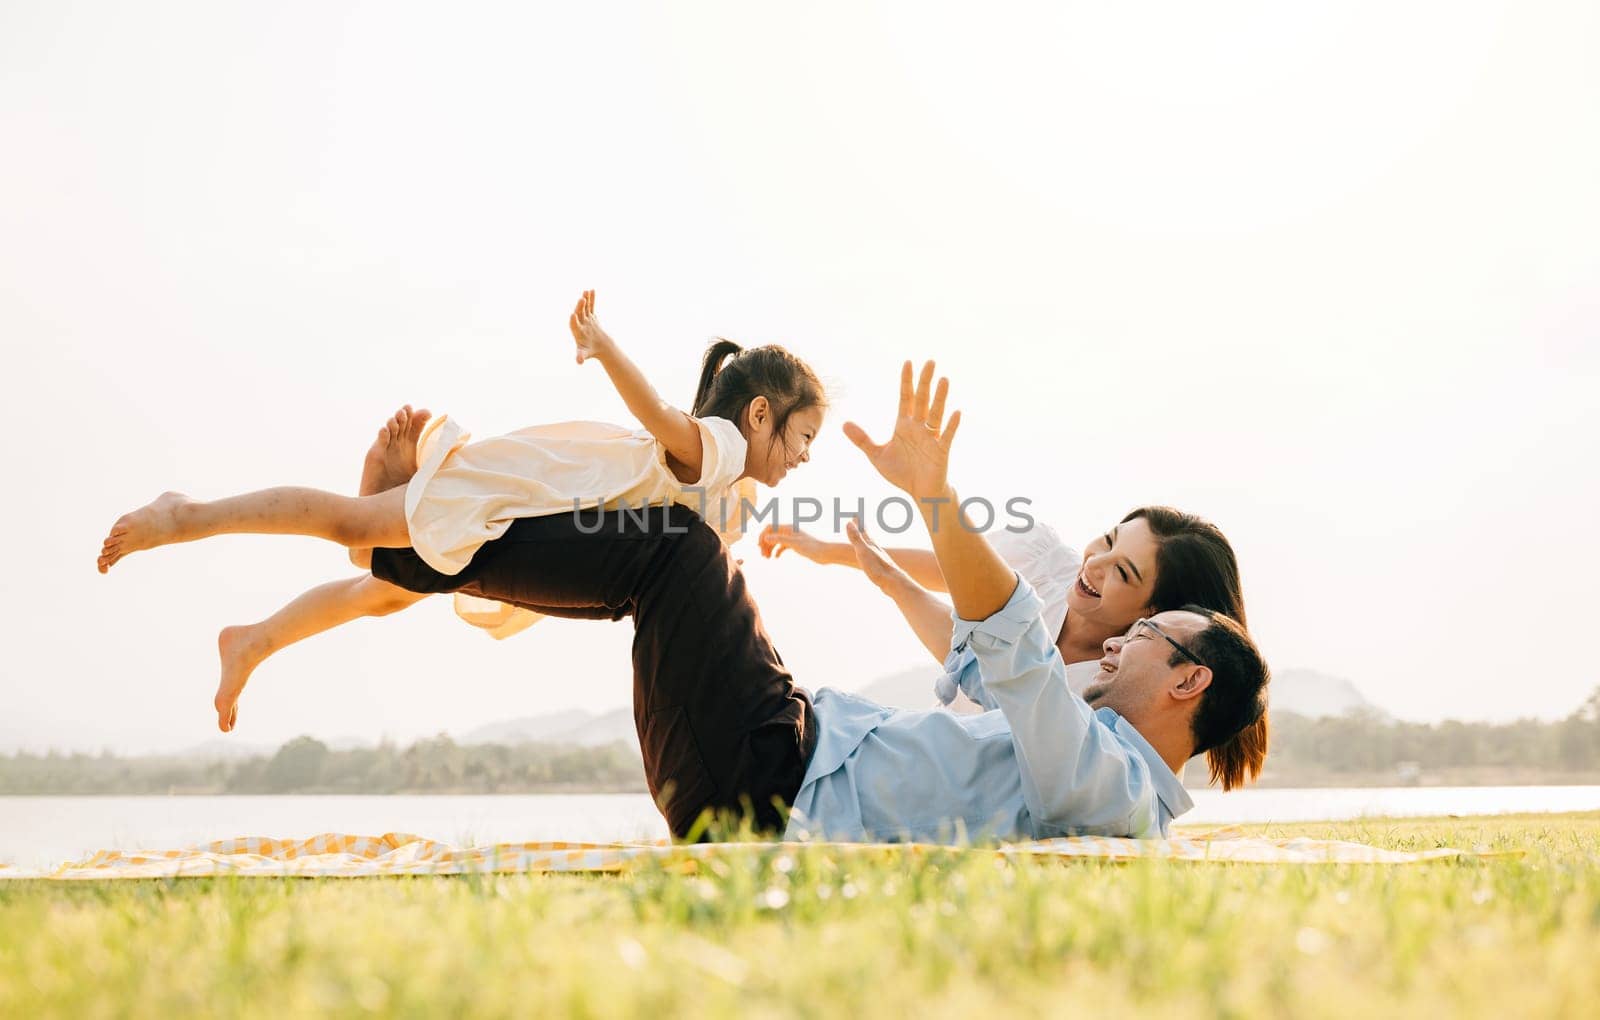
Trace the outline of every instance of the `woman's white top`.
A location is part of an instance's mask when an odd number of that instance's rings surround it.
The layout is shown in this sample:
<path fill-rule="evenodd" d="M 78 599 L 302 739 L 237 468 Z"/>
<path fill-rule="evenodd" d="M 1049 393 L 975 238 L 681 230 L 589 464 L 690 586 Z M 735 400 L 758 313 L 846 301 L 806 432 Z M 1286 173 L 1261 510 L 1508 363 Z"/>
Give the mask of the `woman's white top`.
<path fill-rule="evenodd" d="M 1048 633 L 1058 639 L 1067 614 L 1067 595 L 1079 576 L 1083 558 L 1079 552 L 1066 544 L 1052 526 L 1036 521 L 1027 530 L 1019 532 L 1000 530 L 987 533 L 986 537 L 999 555 L 1029 583 L 1045 606 L 1040 615 Z"/>
<path fill-rule="evenodd" d="M 418 470 L 406 487 L 405 515 L 413 549 L 433 569 L 451 576 L 462 571 L 482 545 L 503 535 L 514 520 L 589 509 L 682 503 L 714 522 L 719 509 L 746 494 L 753 501 L 754 487 L 737 485 L 745 467 L 747 444 L 734 422 L 718 417 L 697 418 L 704 455 L 699 479 L 681 483 L 668 467 L 665 447 L 648 432 L 600 422 L 577 421 L 535 426 L 477 443 L 446 415 L 431 421 L 418 442 Z M 521 630 L 540 618 L 538 614 L 472 596 L 457 596 L 457 613 L 500 638 Z M 744 515 L 725 514 L 737 523 Z"/>
<path fill-rule="evenodd" d="M 1001 530 L 987 533 L 986 537 L 999 555 L 1028 582 L 1042 602 L 1041 619 L 1050 635 L 1058 641 L 1068 613 L 1067 596 L 1078 577 L 1083 559 L 1079 552 L 1066 544 L 1051 526 L 1035 521 L 1029 529 L 1019 532 Z M 964 694 L 964 687 L 977 677 L 975 667 L 939 677 L 935 685 L 936 698 L 954 711 L 968 713 L 983 711 L 981 706 Z M 1066 665 L 1068 687 L 1080 696 L 1099 672 L 1098 659 Z"/>

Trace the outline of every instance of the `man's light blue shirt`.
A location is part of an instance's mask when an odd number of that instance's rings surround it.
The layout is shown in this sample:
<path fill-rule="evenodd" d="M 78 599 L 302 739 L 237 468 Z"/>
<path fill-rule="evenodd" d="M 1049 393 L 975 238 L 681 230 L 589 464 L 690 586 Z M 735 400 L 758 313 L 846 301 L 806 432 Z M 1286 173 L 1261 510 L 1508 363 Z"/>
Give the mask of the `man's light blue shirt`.
<path fill-rule="evenodd" d="M 961 716 L 939 709 L 914 711 L 891 708 L 845 692 L 823 687 L 813 695 L 819 738 L 784 836 L 789 839 L 953 841 L 963 839 L 1027 840 L 1077 834 L 1165 837 L 1171 820 L 1193 806 L 1178 777 L 1133 726 L 1110 709 L 1095 710 L 1068 688 L 1061 658 L 1039 615 L 1043 604 L 1021 577 L 1007 605 L 983 621 L 955 620 L 946 672 L 960 677 L 960 686 L 990 712 Z"/>

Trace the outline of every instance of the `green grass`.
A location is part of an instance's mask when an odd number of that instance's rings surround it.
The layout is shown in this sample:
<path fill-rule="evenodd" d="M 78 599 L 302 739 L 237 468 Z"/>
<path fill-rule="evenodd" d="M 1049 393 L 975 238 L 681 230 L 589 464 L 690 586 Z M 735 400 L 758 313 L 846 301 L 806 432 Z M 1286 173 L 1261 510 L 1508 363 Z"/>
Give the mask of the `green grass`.
<path fill-rule="evenodd" d="M 1026 1015 L 1299 1016 L 1593 1016 L 1600 1000 L 1600 814 L 1253 827 L 1249 833 L 1351 839 L 1399 849 L 1451 846 L 1525 850 L 1522 858 L 1396 866 L 1301 866 L 1000 862 L 985 854 L 833 859 L 824 851 L 778 845 L 718 860 L 696 876 L 644 869 L 625 876 L 525 876 L 341 880 L 190 880 L 90 883 L 0 882 L 0 1017 L 401 1015 L 416 1016 L 949 1016 Z"/>

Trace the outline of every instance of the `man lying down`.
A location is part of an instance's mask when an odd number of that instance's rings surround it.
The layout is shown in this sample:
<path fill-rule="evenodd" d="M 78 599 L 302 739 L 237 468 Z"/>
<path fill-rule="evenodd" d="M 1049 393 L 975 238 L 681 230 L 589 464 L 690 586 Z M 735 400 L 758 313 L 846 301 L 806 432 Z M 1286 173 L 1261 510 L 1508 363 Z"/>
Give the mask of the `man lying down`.
<path fill-rule="evenodd" d="M 975 530 L 955 520 L 959 499 L 946 474 L 960 413 L 945 417 L 946 379 L 933 392 L 931 362 L 913 387 L 910 362 L 902 371 L 899 413 L 892 438 L 877 445 L 853 422 L 844 429 L 884 478 L 919 505 L 954 607 L 953 657 L 972 650 L 982 679 L 979 701 L 993 709 L 976 715 L 893 709 L 823 686 L 814 696 L 794 682 L 770 640 L 736 563 L 713 530 L 680 504 L 640 510 L 588 511 L 519 520 L 457 575 L 440 575 L 408 549 L 374 550 L 373 575 L 414 592 L 461 591 L 559 616 L 633 620 L 634 714 L 649 788 L 676 838 L 706 835 L 701 816 L 742 815 L 761 830 L 791 839 L 870 840 L 1028 840 L 1066 835 L 1164 837 L 1172 819 L 1193 806 L 1177 775 L 1189 758 L 1225 745 L 1265 712 L 1269 671 L 1249 635 L 1229 617 L 1202 609 L 1160 612 L 1105 643 L 1099 678 L 1080 697 L 1069 690 L 1060 656 L 1040 617 L 1040 599 Z M 853 523 L 846 529 L 859 550 L 874 552 L 869 539 Z"/>

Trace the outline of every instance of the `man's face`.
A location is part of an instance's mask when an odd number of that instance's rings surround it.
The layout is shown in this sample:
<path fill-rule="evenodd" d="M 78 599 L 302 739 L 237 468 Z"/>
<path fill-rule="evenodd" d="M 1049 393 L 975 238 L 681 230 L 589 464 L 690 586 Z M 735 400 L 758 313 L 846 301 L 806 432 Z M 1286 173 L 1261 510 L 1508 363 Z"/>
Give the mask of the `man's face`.
<path fill-rule="evenodd" d="M 1151 628 L 1135 623 L 1125 635 L 1108 639 L 1104 644 L 1099 674 L 1084 692 L 1084 699 L 1093 708 L 1109 707 L 1124 717 L 1137 718 L 1161 703 L 1193 666 L 1180 656 L 1177 667 L 1168 664 L 1178 654 L 1171 644 Z M 1178 643 L 1185 645 L 1208 625 L 1208 621 L 1198 614 L 1182 611 L 1168 611 L 1149 618 L 1152 623 Z"/>

